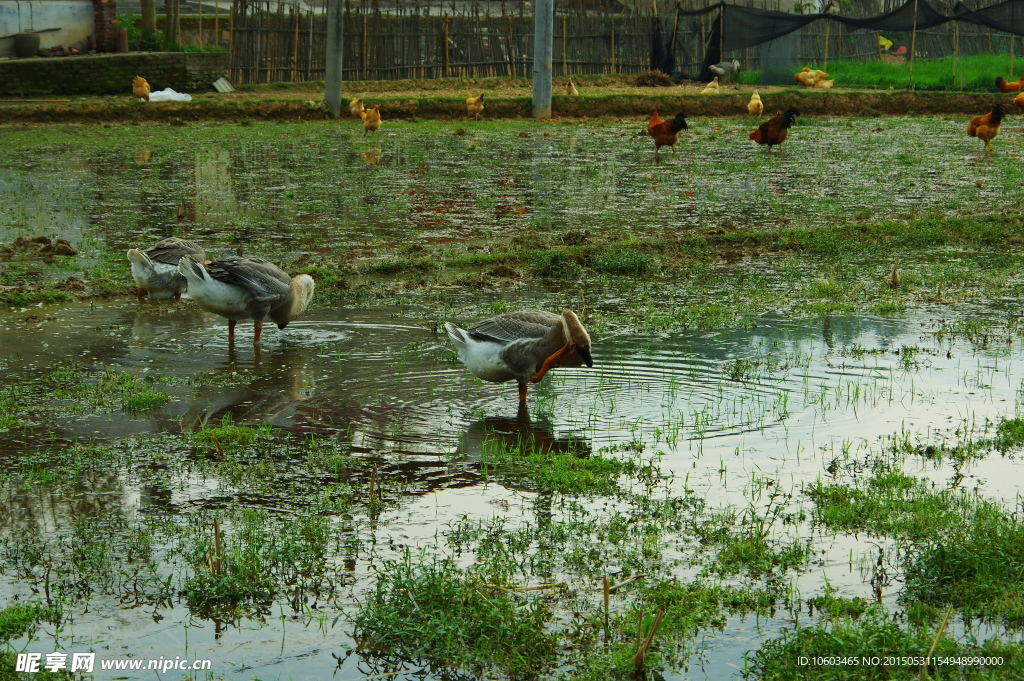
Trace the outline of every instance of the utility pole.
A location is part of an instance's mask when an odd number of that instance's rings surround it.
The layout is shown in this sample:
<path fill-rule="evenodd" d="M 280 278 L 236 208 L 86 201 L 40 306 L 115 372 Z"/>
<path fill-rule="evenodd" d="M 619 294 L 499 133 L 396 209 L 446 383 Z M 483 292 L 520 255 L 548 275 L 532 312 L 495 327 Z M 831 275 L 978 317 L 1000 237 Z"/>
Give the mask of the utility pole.
<path fill-rule="evenodd" d="M 551 118 L 552 80 L 553 26 L 553 0 L 535 0 L 534 6 L 535 12 L 535 28 L 533 82 L 532 97 L 534 118 Z"/>
<path fill-rule="evenodd" d="M 344 15 L 342 9 L 342 0 L 327 0 L 326 66 L 325 83 L 325 101 L 334 117 L 340 117 L 343 73 L 342 68 L 343 52 L 342 48 L 343 42 Z"/>

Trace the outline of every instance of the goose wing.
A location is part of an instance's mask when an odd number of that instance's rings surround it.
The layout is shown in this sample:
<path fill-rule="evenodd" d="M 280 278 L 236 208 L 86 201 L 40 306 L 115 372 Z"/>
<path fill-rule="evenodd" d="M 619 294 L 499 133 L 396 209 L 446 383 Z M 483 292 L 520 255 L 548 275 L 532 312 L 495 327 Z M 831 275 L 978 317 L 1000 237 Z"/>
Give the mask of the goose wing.
<path fill-rule="evenodd" d="M 177 265 L 181 258 L 186 255 L 197 256 L 200 260 L 205 260 L 205 253 L 202 247 L 191 241 L 172 237 L 161 240 L 144 252 L 153 261 L 173 265 Z"/>
<path fill-rule="evenodd" d="M 221 283 L 245 289 L 255 300 L 268 301 L 288 298 L 290 289 L 290 279 L 284 271 L 264 259 L 252 257 L 231 257 L 207 263 L 205 267 L 210 276 Z"/>
<path fill-rule="evenodd" d="M 505 344 L 528 339 L 541 339 L 548 335 L 554 326 L 561 326 L 562 322 L 561 316 L 549 312 L 537 310 L 528 310 L 499 315 L 480 322 L 466 331 L 474 339 L 484 341 L 492 341 Z"/>

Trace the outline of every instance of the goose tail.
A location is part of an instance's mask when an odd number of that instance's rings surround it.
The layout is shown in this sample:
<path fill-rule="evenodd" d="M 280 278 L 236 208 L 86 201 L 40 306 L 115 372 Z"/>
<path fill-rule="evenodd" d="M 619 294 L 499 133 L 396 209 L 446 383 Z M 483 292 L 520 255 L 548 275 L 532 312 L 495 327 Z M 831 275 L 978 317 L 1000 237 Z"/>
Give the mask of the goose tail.
<path fill-rule="evenodd" d="M 195 280 L 202 281 L 206 279 L 206 271 L 201 261 L 194 256 L 190 255 L 185 255 L 180 260 L 178 266 L 178 272 L 189 281 Z"/>
<path fill-rule="evenodd" d="M 449 322 L 445 322 L 445 329 L 450 339 L 457 349 L 461 350 L 465 348 L 467 344 L 467 339 L 462 329 Z"/>
<path fill-rule="evenodd" d="M 127 251 L 127 257 L 131 264 L 137 266 L 145 268 L 152 268 L 152 263 L 149 257 L 143 251 L 133 248 Z"/>

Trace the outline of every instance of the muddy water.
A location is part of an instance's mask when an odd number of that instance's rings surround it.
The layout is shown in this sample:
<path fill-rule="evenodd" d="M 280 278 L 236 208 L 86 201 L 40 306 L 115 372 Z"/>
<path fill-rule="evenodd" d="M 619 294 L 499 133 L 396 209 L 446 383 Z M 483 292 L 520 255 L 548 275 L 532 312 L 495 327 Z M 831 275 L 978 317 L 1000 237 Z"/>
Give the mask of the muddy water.
<path fill-rule="evenodd" d="M 694 489 L 711 507 L 744 506 L 752 475 L 769 476 L 786 490 L 819 478 L 845 448 L 862 464 L 894 434 L 933 444 L 966 432 L 982 435 L 986 421 L 1015 414 L 1024 377 L 1020 353 L 1011 345 L 985 350 L 935 333 L 951 320 L 926 315 L 897 318 L 844 317 L 804 320 L 761 317 L 751 329 L 647 337 L 625 334 L 594 337 L 594 369 L 557 370 L 531 391 L 528 414 L 518 411 L 514 385 L 485 384 L 466 374 L 444 336 L 418 322 L 412 310 L 313 311 L 281 332 L 269 328 L 262 348 L 253 348 L 245 327 L 235 345 L 228 345 L 224 321 L 199 311 L 191 302 L 157 304 L 117 303 L 52 309 L 50 321 L 26 325 L 16 313 L 0 316 L 0 359 L 14 378 L 72 359 L 90 366 L 161 378 L 173 401 L 151 414 L 133 417 L 118 411 L 51 424 L 57 440 L 114 440 L 186 430 L 229 417 L 237 425 L 271 424 L 290 433 L 342 440 L 358 455 L 380 460 L 382 474 L 401 478 L 406 492 L 392 508 L 354 532 L 370 543 L 375 558 L 400 555 L 406 548 L 436 547 L 438 533 L 457 520 L 501 516 L 529 521 L 537 511 L 532 493 L 483 479 L 479 463 L 483 450 L 496 439 L 526 436 L 553 450 L 584 452 L 635 442 L 676 477 L 669 485 Z M 75 613 L 74 641 L 61 640 L 69 651 L 100 644 L 110 658 L 150 649 L 161 655 L 214 658 L 216 675 L 228 678 L 356 678 L 384 671 L 353 655 L 338 670 L 332 654 L 353 645 L 343 624 L 333 628 L 271 614 L 262 622 L 215 623 L 192 616 L 182 605 L 138 609 L 94 596 L 86 612 Z M 91 509 L 116 509 L 131 519 L 157 508 L 179 514 L 233 502 L 278 512 L 292 502 L 273 493 L 232 498 L 221 481 L 197 476 L 145 481 L 126 471 L 97 474 L 85 486 Z M 821 588 L 824 577 L 844 595 L 871 597 L 869 568 L 877 539 L 812 535 L 824 566 L 795 579 L 806 594 Z M 703 671 L 691 669 L 688 678 L 731 679 L 744 654 L 785 622 L 733 618 L 726 631 L 706 642 Z M 1024 472 L 1019 458 L 994 456 L 963 468 L 964 484 L 1013 507 Z M 27 509 L 22 521 L 66 526 L 83 509 L 81 498 L 33 494 L 7 485 L 0 488 L 6 507 Z M 371 581 L 365 558 L 349 555 L 343 562 L 355 596 Z M 954 473 L 948 466 L 921 464 L 914 472 L 947 484 Z M 12 571 L 0 578 L 0 593 L 30 596 Z M 210 385 L 189 385 L 184 379 L 206 376 Z M 899 585 L 892 584 L 884 597 L 891 603 Z"/>

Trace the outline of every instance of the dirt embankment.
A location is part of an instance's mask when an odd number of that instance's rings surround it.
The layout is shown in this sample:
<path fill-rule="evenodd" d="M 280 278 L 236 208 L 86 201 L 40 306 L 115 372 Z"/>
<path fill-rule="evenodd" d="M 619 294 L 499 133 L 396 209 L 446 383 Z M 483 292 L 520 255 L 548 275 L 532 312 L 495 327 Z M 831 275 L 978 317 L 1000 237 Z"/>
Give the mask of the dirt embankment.
<path fill-rule="evenodd" d="M 990 109 L 996 101 L 1012 102 L 1008 96 L 991 93 L 825 90 L 739 85 L 723 87 L 721 95 L 703 97 L 697 84 L 665 88 L 633 88 L 631 76 L 591 76 L 575 79 L 581 95 L 563 95 L 568 79 L 556 79 L 552 108 L 554 117 L 647 116 L 656 108 L 667 114 L 684 111 L 691 116 L 705 117 L 745 115 L 750 93 L 759 90 L 767 113 L 795 106 L 805 115 L 842 115 L 979 114 Z M 234 93 L 199 95 L 189 103 L 136 101 L 129 91 L 123 96 L 103 97 L 0 99 L 0 123 L 49 123 L 164 122 L 214 120 L 324 120 L 323 84 L 307 83 L 247 86 Z M 516 77 L 419 81 L 345 83 L 346 104 L 348 97 L 362 97 L 367 105 L 379 104 L 384 119 L 458 119 L 466 117 L 465 93 L 487 93 L 485 117 L 491 119 L 532 117 L 530 81 Z"/>

